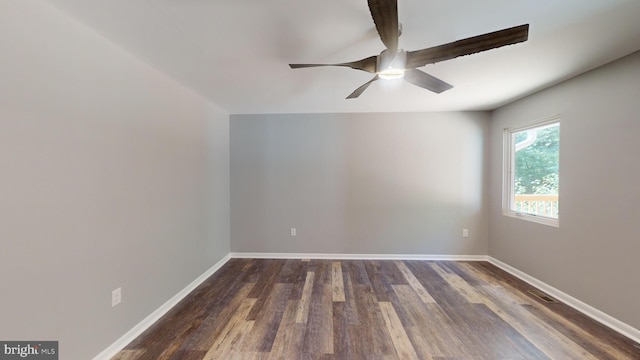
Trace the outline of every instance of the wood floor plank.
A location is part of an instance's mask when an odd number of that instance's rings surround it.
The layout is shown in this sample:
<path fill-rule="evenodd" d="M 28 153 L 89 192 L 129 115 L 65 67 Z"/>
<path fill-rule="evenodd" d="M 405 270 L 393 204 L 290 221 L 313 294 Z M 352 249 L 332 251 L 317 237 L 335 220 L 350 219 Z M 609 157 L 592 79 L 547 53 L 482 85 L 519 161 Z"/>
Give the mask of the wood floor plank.
<path fill-rule="evenodd" d="M 415 348 L 417 354 L 419 354 L 423 357 L 430 357 L 444 355 L 441 349 L 445 347 L 440 341 L 443 336 L 431 336 L 434 334 L 429 331 L 424 331 L 418 325 L 414 326 L 405 327 L 407 334 Z M 412 318 L 414 325 L 427 320 L 426 312 L 427 310 L 421 299 L 410 286 L 404 285 L 394 285 L 393 287 L 406 309 L 407 307 L 407 312 Z"/>
<path fill-rule="evenodd" d="M 579 346 L 541 319 L 532 314 L 523 307 L 528 305 L 507 308 L 500 305 L 505 305 L 500 297 L 493 296 L 491 301 L 487 301 L 487 306 L 497 315 L 507 322 L 521 334 L 525 337 L 549 358 L 586 359 L 592 360 L 596 358 L 586 350 Z M 483 289 L 490 294 L 494 293 L 491 287 Z"/>
<path fill-rule="evenodd" d="M 239 286 L 236 291 L 230 293 L 225 299 L 219 297 L 216 301 L 216 306 L 208 311 L 208 316 L 202 322 L 199 327 L 183 344 L 182 349 L 189 350 L 201 350 L 208 351 L 224 329 L 228 322 L 232 320 L 236 315 L 236 313 L 248 294 L 254 288 L 254 283 L 238 283 Z M 215 298 L 215 295 L 211 296 Z"/>
<path fill-rule="evenodd" d="M 359 325 L 351 325 L 347 328 L 349 339 L 349 345 L 351 348 L 353 359 L 360 360 L 367 360 L 373 357 L 372 355 L 374 346 L 372 342 L 373 340 L 371 336 L 364 336 L 367 332 L 363 325 L 357 324 Z"/>
<path fill-rule="evenodd" d="M 635 355 L 629 352 L 617 348 L 613 345 L 603 340 L 592 331 L 589 331 L 590 327 L 585 327 L 575 323 L 567 321 L 563 316 L 551 309 L 557 307 L 562 307 L 562 304 L 544 304 L 533 301 L 530 298 L 514 292 L 509 292 L 508 294 L 496 295 L 500 291 L 507 291 L 498 282 L 494 282 L 494 286 L 488 290 L 485 286 L 481 287 L 495 296 L 504 299 L 514 299 L 510 306 L 521 305 L 528 305 L 525 308 L 534 313 L 539 313 L 538 318 L 553 322 L 553 327 L 564 334 L 572 338 L 571 340 L 592 353 L 599 359 L 631 359 L 640 358 L 640 353 Z M 478 278 L 485 279 L 489 281 L 493 281 L 494 277 L 489 276 L 485 273 L 478 271 L 475 267 L 468 264 L 464 264 L 460 267 Z"/>
<path fill-rule="evenodd" d="M 428 261 L 411 260 L 407 261 L 404 261 L 405 265 L 407 266 L 422 285 L 432 294 L 432 290 L 442 288 L 448 286 L 448 283 L 441 277 L 431 268 L 430 264 L 435 263 L 432 261 Z"/>
<path fill-rule="evenodd" d="M 342 302 L 346 301 L 345 296 L 343 276 L 341 264 L 340 262 L 334 261 L 332 264 L 332 300 L 335 302 Z"/>
<path fill-rule="evenodd" d="M 273 259 L 275 260 L 266 261 L 266 266 L 260 274 L 260 278 L 256 281 L 256 285 L 248 296 L 254 298 L 266 298 L 277 281 L 280 272 L 285 264 L 285 260 Z M 256 306 L 254 311 L 249 315 L 249 320 L 255 320 L 257 312 L 261 310 L 260 303 L 259 301 L 257 306 Z"/>
<path fill-rule="evenodd" d="M 334 353 L 338 358 L 353 359 L 356 357 L 356 350 L 352 345 L 351 337 L 353 334 L 349 332 L 349 325 L 346 307 L 348 305 L 344 302 L 333 302 L 333 336 Z"/>
<path fill-rule="evenodd" d="M 378 265 L 381 270 L 381 274 L 386 280 L 390 285 L 404 285 L 408 284 L 406 278 L 397 266 L 394 261 L 379 261 Z"/>
<path fill-rule="evenodd" d="M 216 273 L 199 286 L 188 296 L 166 314 L 158 321 L 144 332 L 143 334 L 127 345 L 126 349 L 130 350 L 134 350 L 142 348 L 146 349 L 150 352 L 159 351 L 158 348 L 163 347 L 165 343 L 176 337 L 176 331 L 186 327 L 193 327 L 195 322 L 199 321 L 200 317 L 205 317 L 209 316 L 209 310 L 216 307 L 219 303 L 218 301 L 214 302 L 209 301 L 212 294 L 218 293 L 218 299 L 222 300 L 234 295 L 235 290 L 242 285 L 237 283 L 230 273 L 240 270 L 243 265 L 242 261 L 234 261 L 238 259 L 231 259 Z M 172 331 L 168 332 L 161 331 L 167 328 L 169 323 L 172 325 Z M 154 336 L 144 336 L 148 333 Z M 191 316 L 184 316 L 188 313 Z"/>
<path fill-rule="evenodd" d="M 519 347 L 525 349 L 529 344 L 527 340 L 498 316 L 491 311 L 494 307 L 492 303 L 475 288 L 472 284 L 482 284 L 482 280 L 470 276 L 457 266 L 457 264 L 452 262 L 445 262 L 437 264 L 431 264 L 431 267 L 442 277 L 461 295 L 473 306 L 465 307 L 464 313 L 468 315 L 465 320 L 470 329 L 477 328 L 485 329 L 485 331 L 477 334 L 477 336 L 483 346 L 477 345 L 481 349 L 488 347 L 491 349 L 485 349 L 485 353 L 496 353 L 502 358 L 507 358 L 514 359 L 523 358 Z M 509 341 L 500 341 L 500 334 L 504 334 L 503 338 Z M 472 279 L 469 283 L 466 279 Z M 456 311 L 462 310 L 457 307 Z M 491 310 L 487 306 L 491 306 Z"/>
<path fill-rule="evenodd" d="M 505 292 L 504 298 L 513 300 L 513 305 L 531 305 L 534 301 L 531 297 L 527 296 L 520 290 L 512 288 L 511 286 L 502 279 L 490 274 L 486 270 L 479 266 L 478 262 L 468 262 L 461 265 L 464 268 L 475 277 L 482 280 L 485 283 L 479 287 L 491 286 L 504 292 Z"/>
<path fill-rule="evenodd" d="M 459 333 L 452 325 L 452 321 L 444 314 L 437 304 L 433 303 L 424 303 L 415 291 L 410 286 L 404 285 L 394 285 L 393 287 L 407 312 L 412 318 L 415 326 L 408 327 L 407 331 L 418 353 L 424 356 L 429 355 L 433 357 L 444 356 L 450 357 L 464 354 L 464 341 L 459 338 Z M 433 326 L 433 324 L 438 324 L 438 326 Z"/>
<path fill-rule="evenodd" d="M 562 318 L 568 320 L 572 325 L 585 330 L 594 337 L 600 339 L 622 353 L 626 356 L 632 359 L 640 359 L 640 344 L 629 340 L 628 338 L 621 334 L 613 331 L 609 328 L 582 314 L 576 310 L 568 306 L 561 303 L 547 304 L 530 294 L 528 291 L 534 289 L 531 285 L 521 280 L 490 263 L 486 262 L 480 262 L 472 264 L 483 273 L 498 280 L 506 291 L 509 291 L 511 295 L 515 297 L 528 299 L 529 305 L 540 307 L 544 308 L 555 313 Z M 594 353 L 598 353 L 599 349 L 597 347 L 599 342 L 591 342 L 587 341 L 583 338 L 572 336 L 571 338 L 585 348 Z M 572 334 L 564 332 L 568 337 Z"/>
<path fill-rule="evenodd" d="M 486 311 L 484 304 L 471 304 L 473 303 L 449 305 L 450 304 L 439 304 L 444 313 L 451 319 L 457 331 L 464 335 L 463 349 L 465 353 L 472 354 L 476 357 L 489 359 L 493 358 L 500 359 L 522 359 L 521 354 L 511 341 L 506 334 L 502 334 L 494 328 L 497 323 L 486 316 L 491 313 Z"/>
<path fill-rule="evenodd" d="M 358 347 L 362 348 L 367 356 L 367 358 L 395 354 L 395 350 L 390 335 L 387 330 L 385 322 L 377 301 L 375 294 L 370 285 L 354 285 L 354 293 L 358 316 L 360 325 L 352 328 L 359 331 L 360 336 L 352 336 L 352 340 L 358 343 Z"/>
<path fill-rule="evenodd" d="M 485 280 L 467 272 L 464 267 L 467 262 L 459 261 L 444 261 L 439 264 L 443 267 L 446 268 L 448 272 L 455 274 L 462 279 L 467 283 L 473 287 L 482 285 L 487 284 Z"/>
<path fill-rule="evenodd" d="M 353 265 L 351 261 L 344 261 L 342 267 L 344 288 L 345 298 L 345 310 L 344 315 L 346 320 L 349 325 L 359 324 L 358 312 L 355 300 L 354 288 L 353 283 L 349 269 Z"/>
<path fill-rule="evenodd" d="M 640 349 L 633 357 L 626 353 L 616 348 L 611 344 L 605 342 L 600 338 L 583 328 L 571 322 L 567 321 L 556 313 L 542 306 L 528 306 L 525 308 L 539 318 L 544 319 L 560 332 L 566 336 L 579 346 L 593 354 L 597 358 L 603 360 L 635 360 L 640 359 Z"/>
<path fill-rule="evenodd" d="M 322 326 L 321 324 L 322 334 L 320 343 L 319 354 L 333 354 L 335 349 L 334 346 L 333 321 L 333 304 L 332 297 L 333 293 L 332 288 L 328 285 L 324 285 L 323 290 L 320 315 Z"/>
<path fill-rule="evenodd" d="M 110 360 L 136 360 L 140 358 L 140 357 L 144 352 L 144 350 L 128 350 L 126 349 L 121 351 L 114 357 Z"/>
<path fill-rule="evenodd" d="M 289 300 L 300 300 L 304 289 L 304 285 L 306 280 L 306 275 L 308 271 L 308 266 L 309 262 L 303 261 L 299 261 L 299 265 L 297 268 L 297 273 L 292 276 L 289 280 L 293 284 Z"/>
<path fill-rule="evenodd" d="M 359 260 L 349 261 L 349 275 L 353 284 L 356 285 L 371 285 L 365 266 L 363 261 Z"/>
<path fill-rule="evenodd" d="M 552 304 L 546 304 L 539 301 L 533 301 L 530 294 L 525 291 L 531 286 L 527 285 L 523 289 L 520 280 L 511 279 L 506 282 L 498 279 L 496 284 L 509 283 L 513 286 L 515 282 L 520 283 L 519 291 L 510 287 L 496 286 L 489 288 L 483 287 L 486 291 L 490 291 L 493 296 L 503 300 L 512 299 L 511 306 L 503 308 L 511 308 L 516 304 L 527 305 L 523 307 L 532 313 L 538 313 L 538 318 L 551 324 L 553 328 L 560 332 L 578 346 L 593 354 L 598 359 L 633 359 L 640 358 L 640 352 L 625 346 L 616 346 L 615 342 L 604 340 L 594 328 L 598 328 L 602 326 L 583 316 L 577 316 L 583 319 L 579 324 L 574 321 L 567 321 L 566 317 L 557 312 L 558 308 L 574 313 L 571 308 L 567 310 L 567 306 L 560 303 Z M 465 269 L 471 269 L 479 278 L 496 279 L 495 275 L 479 270 L 480 264 L 466 264 Z"/>
<path fill-rule="evenodd" d="M 242 260 L 246 260 L 245 266 L 243 268 L 241 273 L 243 274 L 247 282 L 258 283 L 265 273 L 268 266 L 272 265 L 272 262 L 267 259 L 240 259 Z"/>
<path fill-rule="evenodd" d="M 314 281 L 315 273 L 309 270 L 306 275 L 302 296 L 300 300 L 297 304 L 297 309 L 295 319 L 295 323 L 307 323 L 310 305 L 312 300 L 311 298 L 313 290 Z"/>
<path fill-rule="evenodd" d="M 295 283 L 300 273 L 300 268 L 304 265 L 300 260 L 292 259 L 286 259 L 275 281 L 278 283 Z"/>
<path fill-rule="evenodd" d="M 450 286 L 466 299 L 469 303 L 478 304 L 484 303 L 484 298 L 476 292 L 474 288 L 462 278 L 456 274 L 445 269 L 439 264 L 434 263 L 430 265 L 440 276 L 448 282 Z"/>
<path fill-rule="evenodd" d="M 334 350 L 333 339 L 333 304 L 332 297 L 333 293 L 331 284 L 324 284 L 316 282 L 314 286 L 314 295 L 307 323 L 303 349 L 303 352 L 310 354 L 333 354 Z"/>
<path fill-rule="evenodd" d="M 253 298 L 245 298 L 235 314 L 226 325 L 215 339 L 215 341 L 205 355 L 203 360 L 222 359 L 235 349 L 243 344 L 244 338 L 252 328 L 254 323 L 253 321 L 247 321 L 246 318 L 258 299 Z"/>
<path fill-rule="evenodd" d="M 169 360 L 202 360 L 206 354 L 206 351 L 194 350 L 179 350 L 173 354 Z"/>
<path fill-rule="evenodd" d="M 371 286 L 375 293 L 377 300 L 380 301 L 390 302 L 398 304 L 399 302 L 395 293 L 393 290 L 393 284 L 408 284 L 405 278 L 395 264 L 391 261 L 366 261 L 365 266 L 370 279 Z M 399 306 L 396 309 L 396 313 L 405 326 L 409 326 L 413 325 L 409 316 L 407 316 L 403 307 Z"/>
<path fill-rule="evenodd" d="M 402 273 L 406 279 L 409 284 L 418 295 L 424 303 L 436 303 L 435 299 L 432 297 L 424 287 L 413 274 L 405 264 L 401 261 L 395 261 L 395 263 L 398 268 Z"/>
<path fill-rule="evenodd" d="M 194 298 L 189 296 L 183 300 L 152 327 L 148 331 L 155 335 L 150 337 L 140 336 L 143 340 L 131 342 L 137 347 L 143 347 L 147 350 L 138 358 L 142 360 L 151 359 L 170 359 L 175 352 L 182 349 L 189 350 L 201 350 L 189 348 L 192 340 L 196 338 L 211 316 L 218 316 L 230 303 L 235 304 L 238 299 L 243 296 L 243 289 L 250 288 L 254 285 L 235 281 L 228 273 L 223 273 L 218 276 L 213 276 L 204 284 L 196 289 Z M 233 262 L 227 269 L 235 271 L 242 262 Z M 215 325 L 224 326 L 224 319 L 218 318 Z M 218 292 L 221 296 L 212 296 Z"/>
<path fill-rule="evenodd" d="M 390 302 L 379 302 L 379 306 L 383 315 L 386 324 L 396 351 L 400 359 L 411 359 L 419 359 L 412 344 L 393 306 Z M 427 358 L 431 358 L 428 354 L 424 354 Z"/>
<path fill-rule="evenodd" d="M 640 360 L 640 345 L 602 325 L 562 303 L 547 304 L 527 292 L 533 287 L 487 262 L 352 260 L 232 259 L 162 318 L 117 354 L 112 360 L 200 360 L 205 359 L 294 360 L 372 360 L 411 359 L 458 360 L 533 359 Z"/>
<path fill-rule="evenodd" d="M 331 284 L 332 278 L 332 262 L 324 260 L 314 260 L 309 263 L 308 267 L 309 271 L 314 271 L 316 275 L 315 276 L 315 281 L 317 285 L 321 288 L 323 284 Z"/>
<path fill-rule="evenodd" d="M 294 300 L 289 300 L 270 352 L 269 357 L 270 360 L 284 360 L 295 359 L 302 351 L 304 337 L 305 323 L 297 323 L 298 301 Z"/>
<path fill-rule="evenodd" d="M 492 330 L 495 334 L 487 331 L 474 334 L 473 338 L 480 342 L 473 347 L 484 350 L 484 354 L 502 352 L 501 357 L 520 358 L 513 353 L 516 348 L 522 356 L 535 356 L 534 358 L 542 359 L 547 358 L 544 354 L 533 347 L 527 338 L 511 326 L 512 323 L 495 311 L 500 309 L 489 299 L 459 276 L 459 273 L 451 271 L 451 266 L 440 266 L 440 264 L 430 264 L 435 270 L 443 276 L 458 293 L 468 301 L 471 307 L 458 305 L 449 312 L 458 322 L 463 321 L 455 317 L 462 313 L 465 325 L 469 327 L 467 331 L 476 328 Z M 499 340 L 497 334 L 502 334 L 504 339 L 508 339 L 508 344 Z M 473 283 L 483 283 L 478 280 Z"/>
<path fill-rule="evenodd" d="M 255 323 L 249 335 L 252 340 L 251 342 L 246 342 L 242 351 L 270 352 L 270 351 L 285 310 L 287 305 L 292 285 L 288 284 L 276 283 L 273 286 L 267 297 L 262 300 L 258 298 L 255 303 L 263 302 L 260 312 L 255 315 Z M 253 309 L 247 316 L 247 320 L 253 320 L 251 316 Z"/>
<path fill-rule="evenodd" d="M 373 290 L 375 294 L 378 301 L 391 301 L 391 295 L 393 292 L 391 286 L 384 277 L 380 266 L 378 261 L 371 261 L 365 263 L 365 268 Z"/>

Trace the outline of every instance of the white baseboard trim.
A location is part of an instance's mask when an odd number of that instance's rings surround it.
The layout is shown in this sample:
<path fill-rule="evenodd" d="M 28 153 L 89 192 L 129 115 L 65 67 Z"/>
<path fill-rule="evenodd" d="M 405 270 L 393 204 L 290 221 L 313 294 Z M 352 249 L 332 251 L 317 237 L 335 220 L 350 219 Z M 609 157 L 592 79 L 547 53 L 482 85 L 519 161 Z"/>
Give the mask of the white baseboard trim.
<path fill-rule="evenodd" d="M 640 343 L 640 330 L 637 329 L 593 307 L 533 277 L 499 260 L 489 256 L 488 261 L 492 264 L 547 293 L 558 300 L 588 316 L 606 326 L 635 341 Z"/>
<path fill-rule="evenodd" d="M 423 254 L 425 255 L 415 254 L 348 254 L 326 253 L 282 253 L 238 252 L 230 252 L 231 258 L 245 258 L 268 259 L 321 259 L 344 260 L 433 260 L 466 261 L 488 261 L 487 255 L 435 255 Z"/>
<path fill-rule="evenodd" d="M 109 360 L 137 337 L 141 334 L 181 301 L 185 297 L 192 291 L 223 266 L 231 257 L 228 254 L 219 261 L 166 302 L 140 322 L 98 355 L 92 360 Z"/>

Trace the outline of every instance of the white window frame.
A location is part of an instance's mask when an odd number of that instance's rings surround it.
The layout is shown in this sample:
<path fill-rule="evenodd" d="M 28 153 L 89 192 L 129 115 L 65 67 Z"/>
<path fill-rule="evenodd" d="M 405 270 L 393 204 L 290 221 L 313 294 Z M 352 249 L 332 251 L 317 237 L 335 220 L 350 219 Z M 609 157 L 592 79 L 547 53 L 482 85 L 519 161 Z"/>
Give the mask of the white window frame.
<path fill-rule="evenodd" d="M 512 202 L 515 197 L 514 180 L 515 159 L 514 158 L 514 134 L 523 131 L 557 123 L 560 127 L 560 115 L 555 115 L 550 117 L 528 123 L 515 127 L 504 129 L 503 142 L 503 185 L 502 183 L 503 194 L 502 215 L 511 217 L 551 226 L 559 227 L 559 219 L 560 215 L 558 213 L 558 218 L 554 218 L 527 213 L 519 212 L 512 210 Z"/>

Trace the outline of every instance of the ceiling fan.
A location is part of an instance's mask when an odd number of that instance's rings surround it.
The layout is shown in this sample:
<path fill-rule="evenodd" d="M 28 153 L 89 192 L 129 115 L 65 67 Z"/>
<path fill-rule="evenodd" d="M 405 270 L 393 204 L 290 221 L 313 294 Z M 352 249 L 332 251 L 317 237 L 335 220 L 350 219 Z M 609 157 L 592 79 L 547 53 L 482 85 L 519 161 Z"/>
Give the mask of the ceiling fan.
<path fill-rule="evenodd" d="M 522 42 L 528 39 L 529 24 L 527 24 L 492 32 L 421 50 L 407 51 L 398 48 L 398 41 L 401 34 L 401 25 L 398 21 L 397 0 L 368 0 L 368 5 L 378 33 L 386 48 L 378 55 L 371 56 L 357 61 L 331 64 L 290 64 L 291 69 L 325 66 L 343 66 L 376 74 L 371 80 L 359 87 L 346 98 L 351 99 L 359 97 L 370 84 L 379 79 L 391 79 L 403 77 L 408 82 L 436 93 L 441 93 L 452 88 L 453 86 L 416 68 L 434 63 Z"/>

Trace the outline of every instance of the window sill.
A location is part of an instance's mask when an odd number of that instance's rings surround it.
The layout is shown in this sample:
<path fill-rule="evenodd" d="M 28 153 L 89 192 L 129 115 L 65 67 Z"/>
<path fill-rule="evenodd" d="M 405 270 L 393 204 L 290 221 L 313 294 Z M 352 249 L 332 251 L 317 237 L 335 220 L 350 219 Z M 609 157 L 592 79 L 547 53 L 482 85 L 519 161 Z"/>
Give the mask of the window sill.
<path fill-rule="evenodd" d="M 503 215 L 506 216 L 523 220 L 541 224 L 554 227 L 559 227 L 559 219 L 551 218 L 542 216 L 538 216 L 530 214 L 510 211 L 503 211 Z"/>

